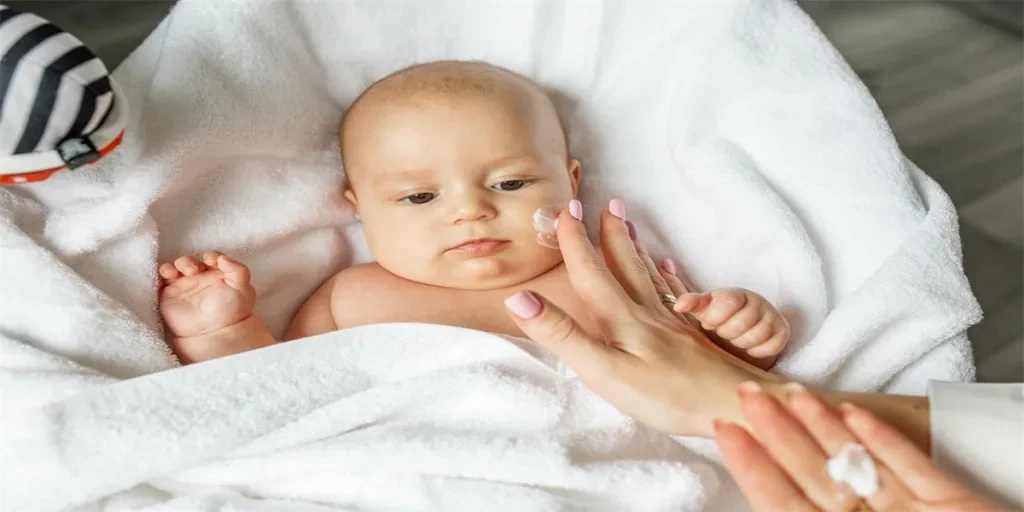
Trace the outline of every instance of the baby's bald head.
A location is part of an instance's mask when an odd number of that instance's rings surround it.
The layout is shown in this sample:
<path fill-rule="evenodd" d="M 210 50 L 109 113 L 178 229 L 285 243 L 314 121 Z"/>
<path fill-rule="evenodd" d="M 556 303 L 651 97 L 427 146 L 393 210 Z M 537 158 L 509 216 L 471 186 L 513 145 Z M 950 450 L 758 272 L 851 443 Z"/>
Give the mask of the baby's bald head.
<path fill-rule="evenodd" d="M 388 107 L 408 108 L 426 104 L 456 104 L 464 101 L 483 100 L 499 104 L 508 112 L 521 118 L 548 149 L 556 152 L 564 159 L 568 159 L 567 139 L 553 102 L 536 83 L 514 72 L 482 62 L 468 61 L 440 61 L 416 65 L 395 72 L 375 82 L 360 95 L 346 111 L 339 128 L 342 157 L 347 172 L 352 166 L 348 155 L 358 150 L 365 125 L 393 113 Z"/>
<path fill-rule="evenodd" d="M 349 108 L 340 127 L 342 157 L 347 179 L 345 196 L 360 216 L 368 245 L 378 265 L 407 280 L 443 287 L 469 289 L 491 289 L 519 284 L 549 271 L 561 262 L 561 254 L 538 244 L 532 218 L 537 209 L 564 204 L 576 196 L 581 170 L 579 162 L 569 157 L 565 137 L 553 103 L 535 83 L 510 71 L 477 62 L 434 62 L 405 69 L 375 82 Z M 488 254 L 464 250 L 466 242 L 487 238 Z"/>

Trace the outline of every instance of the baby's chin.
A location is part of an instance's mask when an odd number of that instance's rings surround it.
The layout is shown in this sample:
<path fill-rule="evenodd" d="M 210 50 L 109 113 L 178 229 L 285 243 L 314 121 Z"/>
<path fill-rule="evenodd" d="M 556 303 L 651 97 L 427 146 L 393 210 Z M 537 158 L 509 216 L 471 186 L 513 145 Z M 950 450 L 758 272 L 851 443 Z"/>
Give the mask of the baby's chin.
<path fill-rule="evenodd" d="M 499 258 L 479 258 L 460 262 L 437 272 L 422 280 L 418 279 L 413 280 L 440 287 L 464 290 L 491 290 L 508 288 L 523 284 L 548 272 L 560 264 L 561 259 L 525 261 Z"/>
<path fill-rule="evenodd" d="M 467 261 L 452 270 L 453 277 L 452 281 L 458 281 L 459 286 L 450 286 L 456 288 L 478 290 L 498 289 L 511 287 L 525 283 L 549 271 L 554 265 L 544 262 L 527 262 L 503 260 L 499 258 L 487 258 Z"/>

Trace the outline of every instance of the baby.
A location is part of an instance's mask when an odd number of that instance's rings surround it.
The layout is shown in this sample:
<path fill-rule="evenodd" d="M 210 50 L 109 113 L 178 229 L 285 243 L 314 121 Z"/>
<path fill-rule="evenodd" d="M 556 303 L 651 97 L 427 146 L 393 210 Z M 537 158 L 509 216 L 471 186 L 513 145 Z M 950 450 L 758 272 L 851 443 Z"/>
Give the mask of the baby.
<path fill-rule="evenodd" d="M 375 262 L 346 268 L 323 284 L 297 312 L 283 340 L 290 340 L 361 325 L 389 322 L 420 322 L 451 325 L 520 337 L 524 336 L 505 311 L 504 300 L 519 290 L 529 288 L 552 300 L 589 330 L 585 308 L 571 286 L 559 251 L 538 244 L 531 217 L 540 207 L 563 207 L 577 195 L 582 165 L 568 153 L 566 137 L 551 99 L 536 84 L 510 71 L 478 62 L 436 62 L 407 68 L 375 82 L 348 108 L 340 127 L 341 151 L 347 178 L 344 195 L 359 214 Z M 207 252 L 197 259 L 186 255 L 158 268 L 165 285 L 160 295 L 160 312 L 172 336 L 172 348 L 186 364 L 260 348 L 277 342 L 254 312 L 255 296 L 247 267 L 218 252 Z M 680 300 L 716 341 L 764 367 L 772 364 L 785 344 L 789 329 L 784 319 L 772 305 L 752 291 L 725 288 Z M 610 212 L 625 220 L 625 208 L 621 201 L 612 201 Z M 670 261 L 663 270 L 674 271 Z"/>

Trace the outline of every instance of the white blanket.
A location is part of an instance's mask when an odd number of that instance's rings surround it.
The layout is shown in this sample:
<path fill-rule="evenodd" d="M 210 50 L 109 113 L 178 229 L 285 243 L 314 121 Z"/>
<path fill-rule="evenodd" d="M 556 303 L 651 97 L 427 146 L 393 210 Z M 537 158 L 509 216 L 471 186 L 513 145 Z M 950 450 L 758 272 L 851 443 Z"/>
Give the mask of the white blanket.
<path fill-rule="evenodd" d="M 257 311 L 278 335 L 316 285 L 349 263 L 368 259 L 358 227 L 340 200 L 336 124 L 344 108 L 370 81 L 411 63 L 444 58 L 483 59 L 526 74 L 555 91 L 575 155 L 584 163 L 583 203 L 592 229 L 600 206 L 614 195 L 625 199 L 642 235 L 660 255 L 673 255 L 701 287 L 745 286 L 778 304 L 794 325 L 794 338 L 778 370 L 799 379 L 850 389 L 923 393 L 927 379 L 968 380 L 974 376 L 966 329 L 981 317 L 962 270 L 955 209 L 938 186 L 903 157 L 871 96 L 807 17 L 793 3 L 781 0 L 427 2 L 267 1 L 184 0 L 115 74 L 132 100 L 132 122 L 123 148 L 100 165 L 39 184 L 0 190 L 0 375 L 2 406 L 0 505 L 6 510 L 37 510 L 82 504 L 147 482 L 146 499 L 181 504 L 205 482 L 224 508 L 256 506 L 246 500 L 270 496 L 359 509 L 403 508 L 391 499 L 410 499 L 410 508 L 471 509 L 483 495 L 492 509 L 554 508 L 544 503 L 572 503 L 582 494 L 600 501 L 620 477 L 601 469 L 553 470 L 542 483 L 496 478 L 487 464 L 467 462 L 457 478 L 436 479 L 428 466 L 396 473 L 389 458 L 416 464 L 456 453 L 498 461 L 505 447 L 481 447 L 492 431 L 466 422 L 464 444 L 427 443 L 412 456 L 384 439 L 370 458 L 321 460 L 324 479 L 265 479 L 267 461 L 294 456 L 310 440 L 300 436 L 267 443 L 251 466 L 239 465 L 235 450 L 250 440 L 275 439 L 295 420 L 340 414 L 352 425 L 384 424 L 352 438 L 351 427 L 325 420 L 318 435 L 353 451 L 347 440 L 400 428 L 416 439 L 444 428 L 443 418 L 423 412 L 420 424 L 388 423 L 403 416 L 365 416 L 350 378 L 372 371 L 359 365 L 383 354 L 332 352 L 351 335 L 391 355 L 411 339 L 437 345 L 442 362 L 465 335 L 408 327 L 404 335 L 339 334 L 267 350 L 270 355 L 179 368 L 163 342 L 156 306 L 156 261 L 215 247 L 250 264 L 259 296 Z M 629 489 L 658 488 L 659 477 L 689 482 L 687 491 L 655 498 L 638 489 L 628 498 L 698 509 L 715 487 L 681 469 L 641 472 Z M 615 440 L 578 430 L 548 437 L 553 452 L 606 453 L 611 465 L 649 458 L 649 447 L 616 448 Z M 372 494 L 388 480 L 363 481 L 347 493 L 322 483 L 360 472 L 415 481 L 417 491 Z M 525 422 L 509 438 L 550 426 L 519 400 L 504 413 Z M 434 366 L 414 381 L 424 389 L 446 389 L 446 374 Z M 523 393 L 547 393 L 569 384 L 546 374 Z M 302 362 L 322 364 L 318 352 L 341 368 L 322 380 Z M 513 380 L 532 378 L 521 366 L 483 365 Z M 292 411 L 247 416 L 239 405 L 263 396 L 259 411 Z M 531 474 L 547 464 L 525 457 L 515 470 Z M 471 390 L 502 396 L 504 380 Z M 482 358 L 507 350 L 492 336 Z M 558 414 L 589 415 L 568 400 Z M 215 468 L 228 464 L 232 480 L 217 480 Z M 225 405 L 210 413 L 195 396 Z M 690 451 L 651 464 L 688 460 Z M 307 390 L 335 389 L 323 398 Z M 121 433 L 137 436 L 121 447 Z M 735 499 L 733 490 L 714 499 Z"/>

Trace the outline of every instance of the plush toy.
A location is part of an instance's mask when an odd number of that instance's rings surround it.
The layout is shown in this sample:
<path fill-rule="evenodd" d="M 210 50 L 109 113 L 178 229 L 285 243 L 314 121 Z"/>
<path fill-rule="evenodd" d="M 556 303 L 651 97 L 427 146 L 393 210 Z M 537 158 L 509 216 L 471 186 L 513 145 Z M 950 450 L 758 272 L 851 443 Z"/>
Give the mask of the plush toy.
<path fill-rule="evenodd" d="M 78 39 L 36 15 L 17 11 L 0 3 L 0 185 L 14 185 L 41 181 L 62 170 L 72 170 L 94 162 L 113 151 L 121 142 L 128 113 L 126 99 L 101 60 Z"/>

